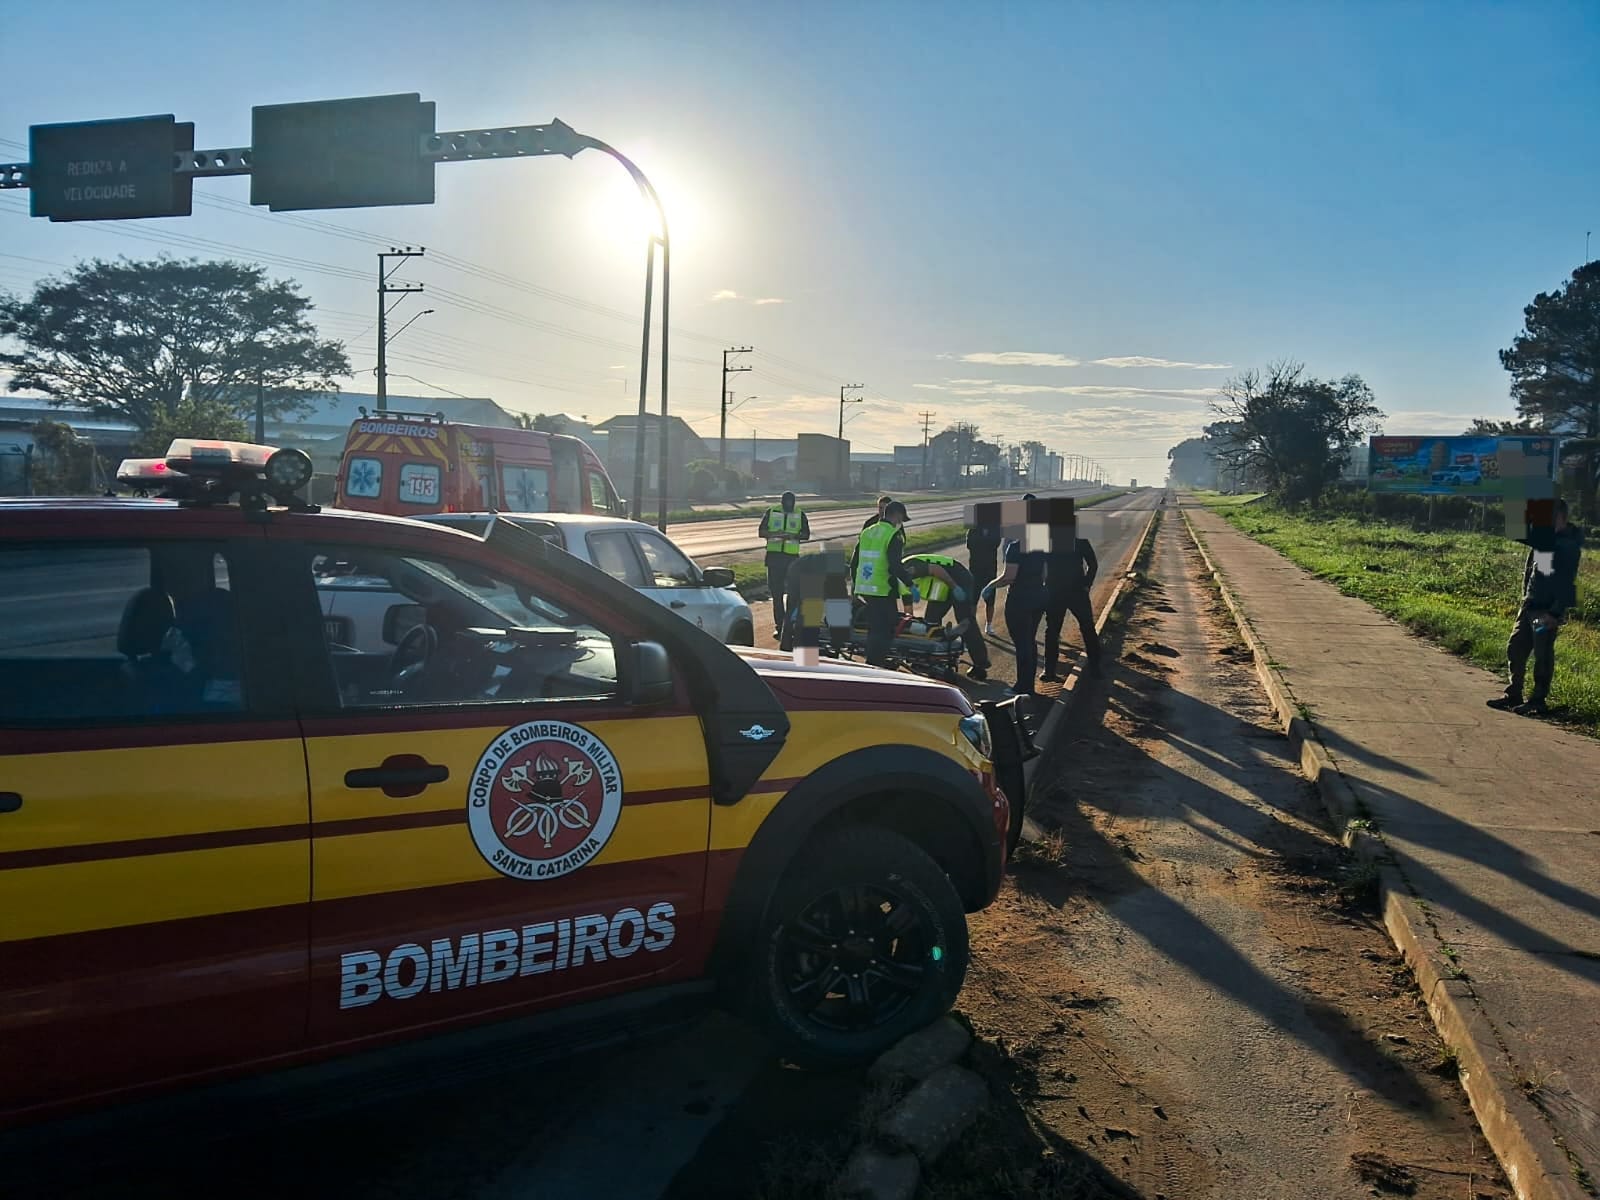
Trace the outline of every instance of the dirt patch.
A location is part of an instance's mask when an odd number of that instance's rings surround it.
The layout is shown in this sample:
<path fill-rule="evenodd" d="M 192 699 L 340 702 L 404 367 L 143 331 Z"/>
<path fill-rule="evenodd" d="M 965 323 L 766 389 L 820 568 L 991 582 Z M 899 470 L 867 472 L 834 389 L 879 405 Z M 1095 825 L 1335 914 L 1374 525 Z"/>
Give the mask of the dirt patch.
<path fill-rule="evenodd" d="M 972 918 L 973 965 L 960 1004 L 988 1056 L 978 1062 L 1001 1102 L 982 1133 L 971 1133 L 928 1183 L 928 1195 L 1056 1197 L 1415 1196 L 1436 1200 L 1510 1196 L 1454 1079 L 1454 1056 L 1439 1042 L 1411 979 L 1371 908 L 1377 882 L 1340 845 L 1289 755 L 1234 630 L 1221 620 L 1178 527 L 1162 531 L 1150 570 L 1115 638 L 1177 651 L 1161 663 L 1137 651 L 1124 656 L 1095 704 L 1078 710 L 1039 770 L 1056 785 L 1035 795 L 1033 814 L 1049 831 L 1050 850 L 1022 859 L 995 906 Z"/>

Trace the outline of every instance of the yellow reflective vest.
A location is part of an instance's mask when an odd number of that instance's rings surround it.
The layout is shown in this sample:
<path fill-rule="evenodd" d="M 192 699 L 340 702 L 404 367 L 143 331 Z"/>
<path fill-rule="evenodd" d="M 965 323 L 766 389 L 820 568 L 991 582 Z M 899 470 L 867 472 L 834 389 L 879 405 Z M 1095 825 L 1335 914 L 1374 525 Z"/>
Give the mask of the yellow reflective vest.
<path fill-rule="evenodd" d="M 863 530 L 858 540 L 857 563 L 854 581 L 854 593 L 858 596 L 890 596 L 897 590 L 889 572 L 887 551 L 891 543 L 901 530 L 888 521 L 878 521 Z"/>
<path fill-rule="evenodd" d="M 952 588 L 945 581 L 930 573 L 921 589 L 924 599 L 931 603 L 949 600 Z M 957 565 L 957 560 L 952 557 L 943 555 L 923 553 L 904 557 L 902 561 L 906 563 L 919 561 L 939 566 L 948 569 Z"/>
<path fill-rule="evenodd" d="M 787 513 L 780 505 L 768 509 L 766 521 L 767 532 L 766 553 L 800 554 L 800 536 L 802 529 L 803 515 L 799 508 Z"/>

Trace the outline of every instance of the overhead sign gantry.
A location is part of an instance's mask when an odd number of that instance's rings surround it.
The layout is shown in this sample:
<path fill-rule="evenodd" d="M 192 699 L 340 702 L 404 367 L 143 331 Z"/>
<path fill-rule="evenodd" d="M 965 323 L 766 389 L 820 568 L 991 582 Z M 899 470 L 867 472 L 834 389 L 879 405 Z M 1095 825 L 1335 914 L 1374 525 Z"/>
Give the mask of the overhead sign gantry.
<path fill-rule="evenodd" d="M 250 176 L 250 202 L 275 212 L 430 204 L 435 200 L 434 167 L 441 162 L 561 155 L 570 159 L 585 149 L 597 149 L 623 165 L 656 212 L 660 230 L 648 238 L 632 517 L 639 519 L 644 489 L 645 423 L 655 256 L 659 246 L 661 261 L 660 475 L 658 525 L 665 527 L 668 491 L 668 326 L 670 295 L 670 244 L 664 210 L 654 189 L 637 165 L 612 147 L 559 121 L 446 132 L 436 130 L 435 104 L 413 93 L 253 107 L 250 146 L 195 150 L 195 124 L 177 121 L 174 114 L 31 126 L 27 163 L 0 163 L 0 190 L 29 189 L 31 215 L 59 222 L 190 216 L 195 178 Z"/>

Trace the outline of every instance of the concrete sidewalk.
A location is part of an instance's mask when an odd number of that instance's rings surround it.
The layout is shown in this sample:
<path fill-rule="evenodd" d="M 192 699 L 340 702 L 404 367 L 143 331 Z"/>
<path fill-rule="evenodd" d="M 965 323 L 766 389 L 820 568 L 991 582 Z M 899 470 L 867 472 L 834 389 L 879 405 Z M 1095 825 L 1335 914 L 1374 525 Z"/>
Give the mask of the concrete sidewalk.
<path fill-rule="evenodd" d="M 1502 680 L 1425 642 L 1363 603 L 1304 572 L 1278 553 L 1234 530 L 1223 518 L 1186 502 L 1183 511 L 1248 624 L 1265 682 L 1306 746 L 1302 759 L 1340 820 L 1358 819 L 1354 839 L 1379 856 L 1387 849 L 1385 920 L 1413 967 L 1447 1043 L 1458 1052 L 1464 1083 L 1486 1133 L 1521 1197 L 1592 1197 L 1600 1183 L 1600 743 L 1542 722 L 1488 709 L 1483 702 L 1504 688 Z M 1360 833 L 1363 816 L 1376 826 L 1376 840 Z"/>

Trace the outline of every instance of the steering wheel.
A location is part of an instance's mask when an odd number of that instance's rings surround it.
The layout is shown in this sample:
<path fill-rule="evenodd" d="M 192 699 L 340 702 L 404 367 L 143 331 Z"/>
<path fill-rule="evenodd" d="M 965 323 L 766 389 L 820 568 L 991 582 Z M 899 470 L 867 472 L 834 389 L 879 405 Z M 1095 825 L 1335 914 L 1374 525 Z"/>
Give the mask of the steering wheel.
<path fill-rule="evenodd" d="M 398 684 L 410 679 L 426 667 L 438 648 L 439 641 L 438 632 L 430 625 L 425 622 L 413 626 L 402 636 L 391 656 L 389 671 L 391 681 Z"/>

